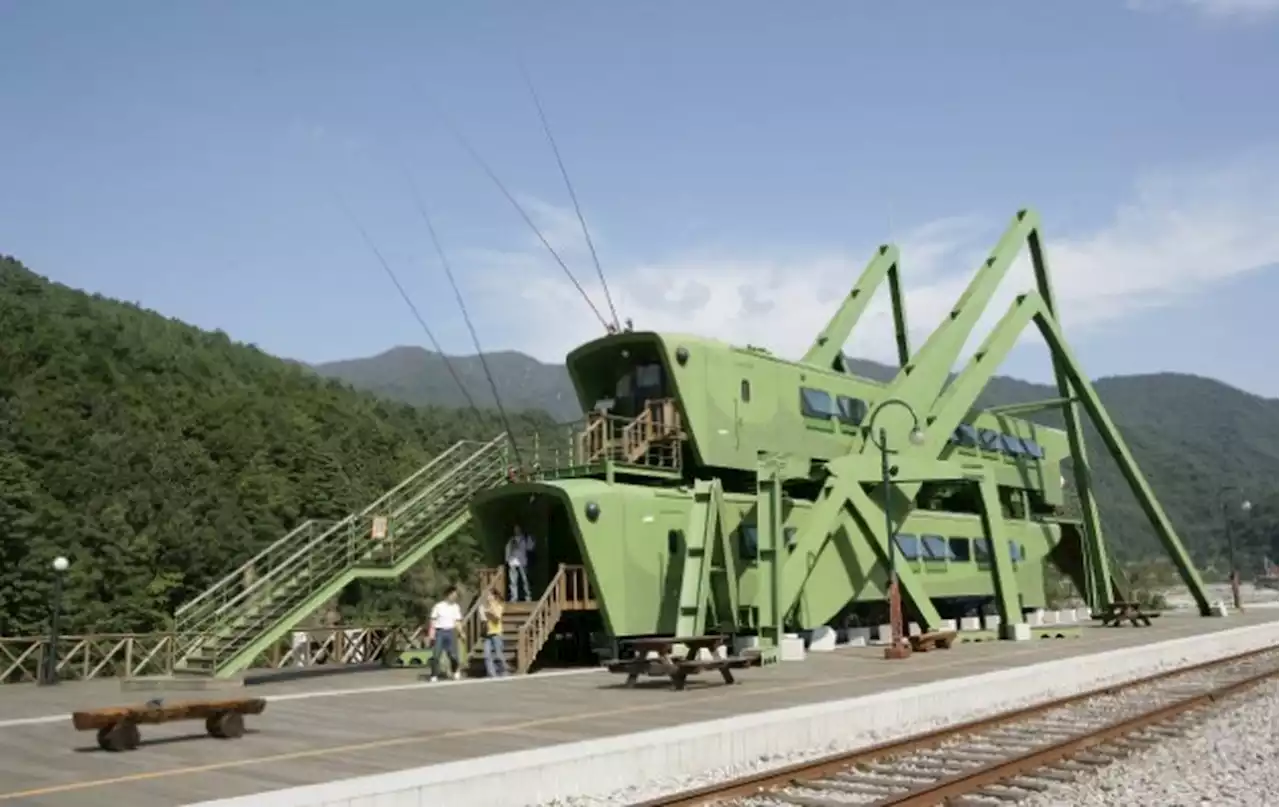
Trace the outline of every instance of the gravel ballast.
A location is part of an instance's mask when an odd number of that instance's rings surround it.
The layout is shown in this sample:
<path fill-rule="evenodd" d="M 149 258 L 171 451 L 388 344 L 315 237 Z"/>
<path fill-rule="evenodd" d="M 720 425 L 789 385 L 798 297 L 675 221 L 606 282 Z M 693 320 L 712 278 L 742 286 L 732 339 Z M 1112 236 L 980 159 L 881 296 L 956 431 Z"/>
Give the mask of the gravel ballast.
<path fill-rule="evenodd" d="M 1090 774 L 1019 802 L 1028 807 L 1100 806 L 1113 807 L 1248 807 L 1280 804 L 1280 788 L 1277 761 L 1280 756 L 1280 699 L 1273 684 L 1264 684 L 1216 705 L 1183 737 L 1172 737 Z M 603 796 L 557 800 L 544 807 L 621 807 L 671 792 L 693 788 L 841 750 L 833 747 L 765 760 L 727 770 L 710 771 L 695 777 L 651 782 L 644 786 Z M 766 795 L 753 803 L 771 803 Z"/>

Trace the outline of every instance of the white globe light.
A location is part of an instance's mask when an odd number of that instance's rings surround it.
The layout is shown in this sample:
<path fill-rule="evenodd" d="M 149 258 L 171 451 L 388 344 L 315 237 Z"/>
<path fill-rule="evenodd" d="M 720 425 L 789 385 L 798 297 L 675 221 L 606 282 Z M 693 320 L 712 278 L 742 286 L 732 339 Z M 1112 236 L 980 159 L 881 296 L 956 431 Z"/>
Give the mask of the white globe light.
<path fill-rule="evenodd" d="M 909 434 L 909 440 L 913 445 L 920 446 L 925 442 L 925 435 L 923 431 L 917 427 L 918 428 L 913 428 Z"/>
<path fill-rule="evenodd" d="M 1252 503 L 1248 500 L 1244 500 L 1241 505 L 1241 510 L 1246 513 L 1250 512 L 1252 508 Z"/>
<path fill-rule="evenodd" d="M 68 559 L 62 556 L 58 556 L 53 560 L 52 565 L 53 569 L 58 572 L 65 572 L 69 566 L 69 563 Z"/>

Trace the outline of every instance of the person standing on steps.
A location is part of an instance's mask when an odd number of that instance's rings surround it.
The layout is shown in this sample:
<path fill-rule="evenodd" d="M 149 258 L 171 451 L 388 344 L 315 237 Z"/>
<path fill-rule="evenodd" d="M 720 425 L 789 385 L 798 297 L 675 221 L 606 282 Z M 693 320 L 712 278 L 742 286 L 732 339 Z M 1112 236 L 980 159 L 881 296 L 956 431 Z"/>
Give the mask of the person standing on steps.
<path fill-rule="evenodd" d="M 504 606 L 498 590 L 491 587 L 486 593 L 480 607 L 482 623 L 484 627 L 483 650 L 486 672 L 488 677 L 504 677 L 508 671 L 504 654 L 502 621 Z"/>
<path fill-rule="evenodd" d="M 508 600 L 514 602 L 531 600 L 531 593 L 527 573 L 527 568 L 530 554 L 534 547 L 534 540 L 524 533 L 519 524 L 515 524 L 513 533 L 506 545 L 506 560 L 508 572 Z M 520 596 L 519 583 L 523 583 L 524 597 Z"/>
<path fill-rule="evenodd" d="M 456 586 L 452 585 L 446 590 L 445 598 L 435 604 L 431 610 L 429 632 L 429 637 L 433 646 L 430 681 L 438 681 L 440 656 L 446 653 L 451 663 L 452 678 L 456 680 L 460 678 L 461 669 L 457 647 L 457 627 L 462 618 L 462 613 L 457 601 L 458 591 Z"/>

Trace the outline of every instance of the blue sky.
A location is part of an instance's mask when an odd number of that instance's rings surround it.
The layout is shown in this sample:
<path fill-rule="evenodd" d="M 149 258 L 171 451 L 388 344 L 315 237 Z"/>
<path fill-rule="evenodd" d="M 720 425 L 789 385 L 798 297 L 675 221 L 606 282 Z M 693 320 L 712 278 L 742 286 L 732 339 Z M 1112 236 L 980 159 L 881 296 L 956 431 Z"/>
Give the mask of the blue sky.
<path fill-rule="evenodd" d="M 587 307 L 512 208 L 442 126 L 439 109 L 466 133 L 604 307 L 569 201 L 520 72 L 523 63 L 538 88 L 620 307 L 640 328 L 690 331 L 800 354 L 882 240 L 901 245 L 916 345 L 948 309 L 1016 209 L 1029 204 L 1041 211 L 1068 336 L 1091 376 L 1173 370 L 1213 376 L 1262 395 L 1277 395 L 1277 19 L 1267 0 L 1188 0 L 1035 4 L 973 3 L 669 3 L 623 4 L 240 2 L 0 2 L 0 179 L 0 249 L 57 281 L 132 301 L 289 357 L 315 361 L 367 355 L 427 340 L 336 200 L 345 199 L 397 272 L 448 352 L 474 351 L 410 195 L 403 165 L 421 187 L 487 349 L 516 348 L 553 362 L 600 330 Z M 850 352 L 882 360 L 893 354 L 882 307 L 850 340 Z M 1002 371 L 1038 381 L 1051 376 L 1030 336 Z M 1003 301 L 1030 282 L 1022 264 L 1002 287 Z"/>

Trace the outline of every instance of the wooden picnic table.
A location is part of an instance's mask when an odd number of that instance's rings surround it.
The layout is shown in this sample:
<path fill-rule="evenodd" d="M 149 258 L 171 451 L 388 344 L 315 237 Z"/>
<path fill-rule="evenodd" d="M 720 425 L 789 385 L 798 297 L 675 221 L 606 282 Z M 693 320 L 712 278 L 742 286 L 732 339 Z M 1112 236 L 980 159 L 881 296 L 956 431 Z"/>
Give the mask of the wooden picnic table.
<path fill-rule="evenodd" d="M 675 691 L 684 690 L 688 677 L 709 670 L 718 670 L 726 685 L 737 683 L 731 671 L 749 666 L 750 659 L 720 654 L 720 650 L 726 645 L 728 637 L 723 635 L 708 635 L 695 637 L 650 637 L 626 640 L 621 645 L 636 652 L 633 658 L 610 661 L 607 665 L 610 672 L 628 675 L 624 686 L 633 687 L 641 675 L 670 678 Z M 675 654 L 675 645 L 683 645 L 687 651 L 682 657 Z M 705 659 L 698 658 L 699 651 L 706 649 L 712 657 Z"/>
<path fill-rule="evenodd" d="M 1136 603 L 1119 601 L 1111 603 L 1105 610 L 1091 614 L 1093 619 L 1102 621 L 1104 627 L 1119 627 L 1126 619 L 1136 627 L 1150 627 L 1152 619 L 1161 616 L 1159 611 L 1145 611 Z"/>

